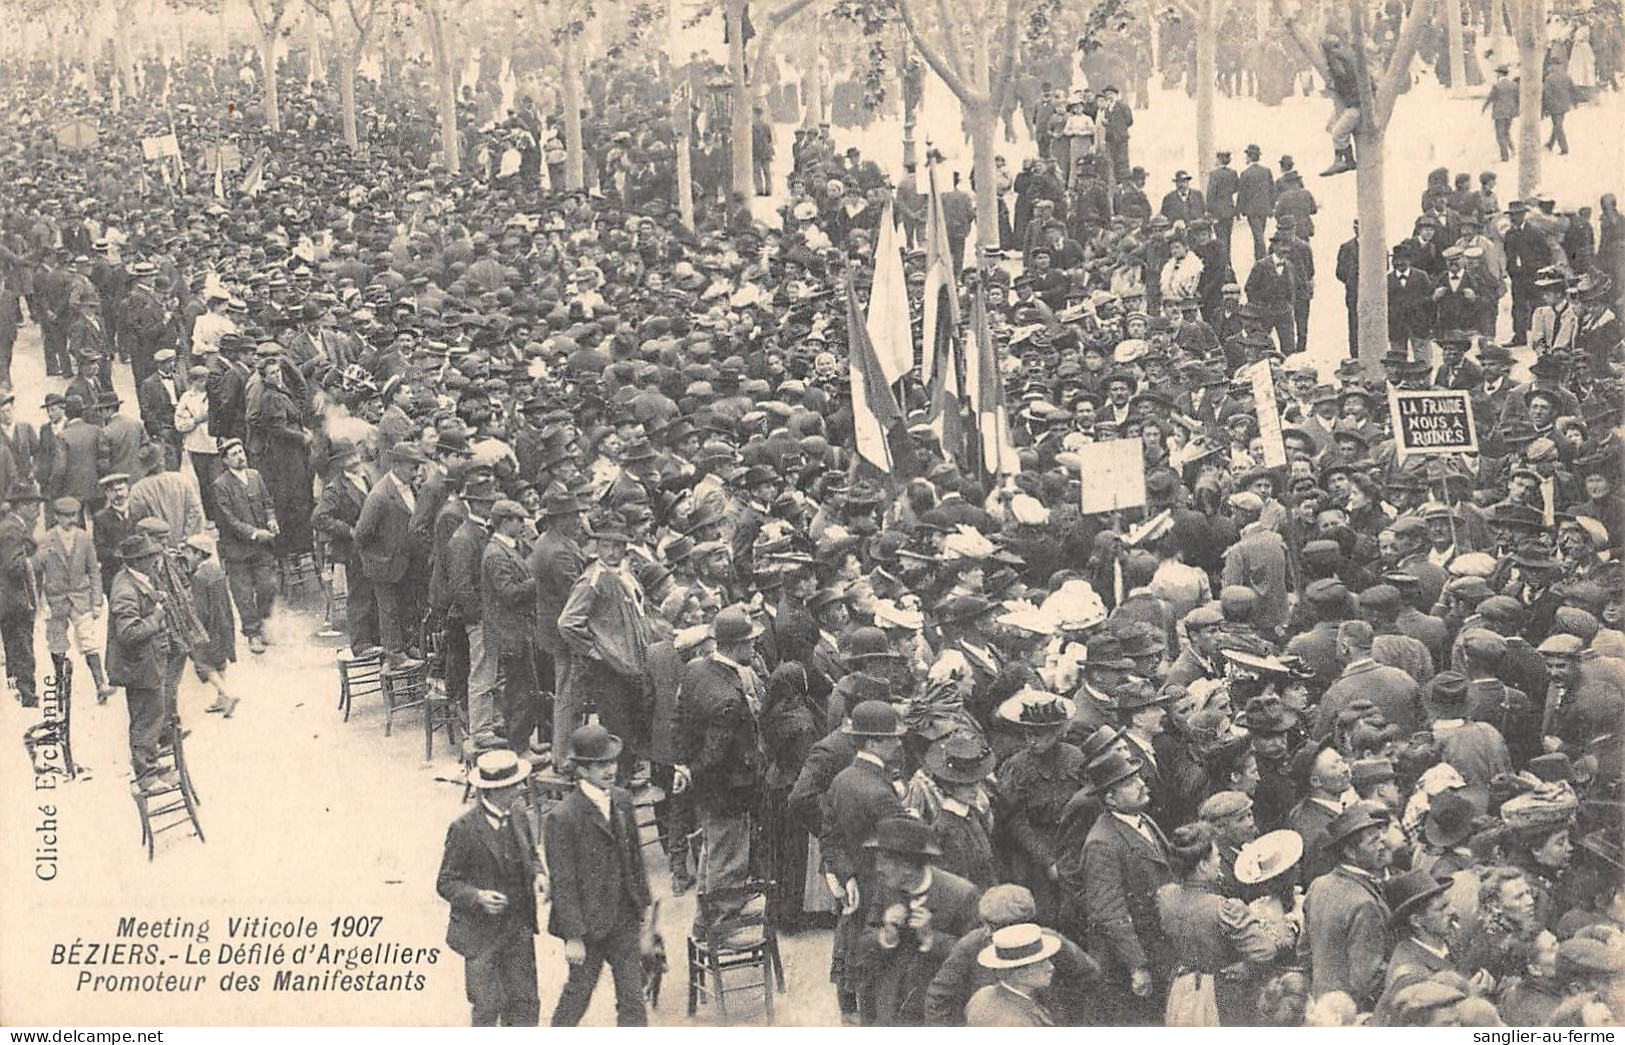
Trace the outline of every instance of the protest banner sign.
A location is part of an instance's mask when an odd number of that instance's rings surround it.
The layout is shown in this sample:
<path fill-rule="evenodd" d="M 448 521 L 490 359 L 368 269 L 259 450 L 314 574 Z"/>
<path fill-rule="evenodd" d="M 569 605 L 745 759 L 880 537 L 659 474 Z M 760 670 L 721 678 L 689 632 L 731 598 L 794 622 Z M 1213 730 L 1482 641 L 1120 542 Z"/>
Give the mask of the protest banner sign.
<path fill-rule="evenodd" d="M 99 126 L 96 120 L 83 117 L 66 120 L 56 127 L 56 137 L 59 147 L 67 149 L 78 150 L 92 147 L 98 142 Z"/>
<path fill-rule="evenodd" d="M 1122 439 L 1088 444 L 1076 451 L 1081 463 L 1081 511 L 1087 515 L 1145 506 L 1146 501 L 1145 476 L 1142 446 L 1139 439 Z"/>
<path fill-rule="evenodd" d="M 142 146 L 144 159 L 151 160 L 167 157 L 181 157 L 177 136 L 173 132 L 142 138 Z"/>
<path fill-rule="evenodd" d="M 1255 405 L 1259 434 L 1262 445 L 1265 466 L 1272 468 L 1285 466 L 1287 461 L 1282 434 L 1282 425 L 1276 398 L 1273 375 L 1268 361 L 1260 361 L 1253 366 L 1250 377 Z"/>
<path fill-rule="evenodd" d="M 1402 463 L 1408 456 L 1432 454 L 1477 453 L 1478 445 L 1470 393 L 1465 390 L 1434 390 L 1418 391 L 1391 389 L 1389 395 L 1390 415 L 1397 459 Z"/>

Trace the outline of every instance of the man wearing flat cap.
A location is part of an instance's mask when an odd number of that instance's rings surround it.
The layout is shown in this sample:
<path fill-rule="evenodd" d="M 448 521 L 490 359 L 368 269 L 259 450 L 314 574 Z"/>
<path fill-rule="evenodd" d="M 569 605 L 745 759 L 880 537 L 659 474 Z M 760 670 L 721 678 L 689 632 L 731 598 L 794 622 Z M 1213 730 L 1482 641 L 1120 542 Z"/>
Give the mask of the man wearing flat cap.
<path fill-rule="evenodd" d="M 540 688 L 536 677 L 534 651 L 536 581 L 529 564 L 529 550 L 521 543 L 528 516 L 522 504 L 501 498 L 490 505 L 490 538 L 483 548 L 480 571 L 480 615 L 484 653 L 495 658 L 496 728 L 512 751 L 527 751 L 539 720 Z"/>

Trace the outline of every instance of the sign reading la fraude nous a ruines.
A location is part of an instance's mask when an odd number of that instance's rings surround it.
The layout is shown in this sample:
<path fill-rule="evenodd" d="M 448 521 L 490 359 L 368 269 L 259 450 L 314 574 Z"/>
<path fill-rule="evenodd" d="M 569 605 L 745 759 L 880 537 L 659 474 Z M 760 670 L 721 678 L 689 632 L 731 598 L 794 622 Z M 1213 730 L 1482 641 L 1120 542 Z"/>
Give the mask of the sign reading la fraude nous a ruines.
<path fill-rule="evenodd" d="M 1399 391 L 1390 390 L 1390 410 L 1397 454 L 1401 460 L 1410 455 L 1478 452 L 1478 444 L 1469 391 L 1463 390 Z"/>

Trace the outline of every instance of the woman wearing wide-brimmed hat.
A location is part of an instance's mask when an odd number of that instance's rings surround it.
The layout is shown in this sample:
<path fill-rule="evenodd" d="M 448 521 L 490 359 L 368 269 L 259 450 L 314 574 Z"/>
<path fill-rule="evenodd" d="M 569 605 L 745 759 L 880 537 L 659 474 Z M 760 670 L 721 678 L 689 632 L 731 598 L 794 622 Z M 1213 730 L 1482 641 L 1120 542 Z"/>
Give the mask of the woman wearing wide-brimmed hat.
<path fill-rule="evenodd" d="M 1068 802 L 1083 784 L 1086 760 L 1079 748 L 1061 739 L 1077 708 L 1072 700 L 1030 687 L 1005 700 L 997 710 L 998 720 L 1022 730 L 1027 746 L 1010 757 L 1001 768 L 998 780 L 999 849 L 1007 855 L 1008 879 L 1029 888 L 1035 897 L 1041 922 L 1053 922 L 1061 906 L 1059 851 L 1062 815 Z"/>

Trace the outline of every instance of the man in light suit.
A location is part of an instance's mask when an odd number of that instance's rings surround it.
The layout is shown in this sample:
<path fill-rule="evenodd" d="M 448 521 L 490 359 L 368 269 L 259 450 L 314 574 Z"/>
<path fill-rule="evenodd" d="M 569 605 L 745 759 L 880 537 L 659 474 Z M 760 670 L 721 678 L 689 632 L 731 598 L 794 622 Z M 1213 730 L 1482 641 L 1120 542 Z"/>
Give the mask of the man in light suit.
<path fill-rule="evenodd" d="M 534 611 L 536 582 L 528 564 L 528 550 L 519 543 L 527 517 L 524 507 L 511 500 L 499 499 L 490 508 L 491 536 L 482 553 L 480 591 L 483 640 L 496 659 L 496 684 L 500 703 L 497 713 L 499 731 L 510 748 L 517 752 L 527 750 L 538 721 L 538 692 L 533 653 Z"/>
<path fill-rule="evenodd" d="M 102 662 L 106 625 L 101 569 L 91 536 L 84 528 L 82 507 L 76 498 L 62 497 L 51 504 L 56 523 L 45 534 L 35 558 L 40 584 L 40 592 L 47 609 L 46 636 L 56 678 L 65 697 L 71 695 L 72 663 L 69 654 L 76 647 L 85 660 L 97 687 L 98 702 L 104 703 L 114 690 L 107 683 Z"/>
<path fill-rule="evenodd" d="M 592 533 L 598 558 L 577 580 L 558 618 L 558 631 L 571 656 L 569 698 L 579 709 L 594 704 L 605 727 L 624 737 L 634 736 L 648 719 L 641 714 L 647 685 L 647 652 L 650 642 L 646 596 L 628 564 L 629 528 L 619 515 L 607 515 L 596 522 Z M 630 748 L 621 751 L 621 780 L 629 780 L 634 760 Z"/>
<path fill-rule="evenodd" d="M 427 456 L 415 443 L 399 442 L 390 452 L 388 472 L 370 489 L 353 530 L 354 545 L 366 578 L 372 582 L 379 621 L 381 643 L 391 670 L 419 664 L 407 650 L 420 617 L 417 611 L 418 594 L 409 581 L 412 554 L 410 525 Z"/>
<path fill-rule="evenodd" d="M 576 1027 L 587 1008 L 604 965 L 608 963 L 614 981 L 617 1026 L 646 1026 L 640 941 L 651 903 L 631 794 L 614 785 L 623 742 L 597 724 L 580 727 L 570 735 L 568 747 L 578 786 L 548 814 L 543 834 L 552 887 L 548 932 L 564 942 L 569 972 L 551 1020 L 554 1027 Z"/>
<path fill-rule="evenodd" d="M 535 844 L 521 797 L 521 785 L 530 772 L 530 763 L 505 749 L 481 754 L 467 780 L 479 797 L 449 828 L 435 888 L 451 905 L 446 945 L 464 958 L 466 992 L 475 1026 L 537 1026 L 540 1008 L 533 938 L 537 932 Z"/>
<path fill-rule="evenodd" d="M 1155 900 L 1157 889 L 1171 881 L 1163 832 L 1146 813 L 1152 796 L 1141 775 L 1141 763 L 1116 751 L 1089 765 L 1087 791 L 1101 797 L 1105 808 L 1088 833 L 1083 846 L 1084 890 L 1089 932 L 1107 984 L 1102 993 L 1104 1022 L 1138 1026 L 1155 1022 L 1162 1012 L 1161 995 L 1168 980 L 1168 950 Z"/>
<path fill-rule="evenodd" d="M 265 650 L 264 622 L 273 610 L 278 588 L 275 556 L 271 548 L 279 529 L 270 492 L 259 473 L 247 465 L 246 450 L 240 440 L 228 439 L 220 444 L 224 469 L 215 481 L 214 490 L 219 530 L 219 554 L 227 575 L 244 634 L 253 653 L 262 654 Z"/>

